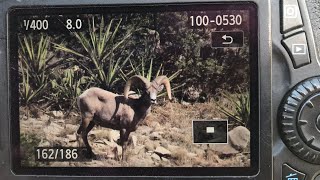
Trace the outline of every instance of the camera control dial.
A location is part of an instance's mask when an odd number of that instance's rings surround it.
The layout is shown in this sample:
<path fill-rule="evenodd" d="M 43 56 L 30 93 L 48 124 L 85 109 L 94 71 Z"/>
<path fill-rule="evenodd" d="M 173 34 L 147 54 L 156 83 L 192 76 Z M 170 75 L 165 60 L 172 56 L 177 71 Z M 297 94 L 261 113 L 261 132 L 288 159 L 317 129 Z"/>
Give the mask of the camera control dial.
<path fill-rule="evenodd" d="M 297 85 L 284 97 L 282 105 L 280 107 L 278 115 L 279 125 L 280 129 L 280 133 L 284 142 L 291 151 L 296 155 L 302 159 L 311 163 L 320 164 L 320 77 L 313 77 L 315 78 L 308 79 L 302 82 Z"/>

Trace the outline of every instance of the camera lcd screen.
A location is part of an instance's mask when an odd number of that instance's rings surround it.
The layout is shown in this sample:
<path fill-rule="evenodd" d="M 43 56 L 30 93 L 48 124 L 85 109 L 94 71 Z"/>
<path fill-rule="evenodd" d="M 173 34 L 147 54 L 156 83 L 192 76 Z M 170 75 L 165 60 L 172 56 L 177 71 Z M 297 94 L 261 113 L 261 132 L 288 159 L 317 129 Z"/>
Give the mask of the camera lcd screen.
<path fill-rule="evenodd" d="M 10 68 L 11 140 L 12 167 L 15 174 L 56 175 L 142 176 L 208 176 L 253 175 L 257 173 L 259 168 L 258 64 L 257 7 L 252 3 L 192 3 L 190 4 L 178 4 L 91 6 L 57 6 L 15 7 L 10 10 L 8 17 L 9 64 Z"/>

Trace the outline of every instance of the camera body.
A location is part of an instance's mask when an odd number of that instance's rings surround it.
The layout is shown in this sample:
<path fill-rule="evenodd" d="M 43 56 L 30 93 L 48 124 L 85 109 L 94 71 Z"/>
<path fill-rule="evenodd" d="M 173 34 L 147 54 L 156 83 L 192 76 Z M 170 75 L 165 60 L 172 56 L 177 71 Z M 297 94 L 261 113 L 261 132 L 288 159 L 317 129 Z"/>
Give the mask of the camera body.
<path fill-rule="evenodd" d="M 297 180 L 309 180 L 318 179 L 320 163 L 318 155 L 320 146 L 318 146 L 320 119 L 318 123 L 319 112 L 314 108 L 319 106 L 318 95 L 320 91 L 320 79 L 318 75 L 319 64 L 317 50 L 316 41 L 313 35 L 318 32 L 317 15 L 317 10 L 312 9 L 317 2 L 312 2 L 301 0 L 286 0 L 281 1 L 271 0 L 232 1 L 226 0 L 197 1 L 187 0 L 146 1 L 142 0 L 130 1 L 81 1 L 72 0 L 68 1 L 4 1 L 0 2 L 1 11 L 0 30 L 0 95 L 2 99 L 0 103 L 0 125 L 1 129 L 0 134 L 0 175 L 8 179 L 41 178 L 46 175 L 55 178 L 67 179 L 67 176 L 82 176 L 76 178 L 87 178 L 85 176 L 105 176 L 116 179 L 121 177 L 141 178 L 162 177 L 230 179 L 250 179 L 267 180 L 274 179 Z M 250 158 L 251 162 L 247 169 L 226 165 L 226 167 L 194 166 L 181 168 L 177 166 L 162 167 L 158 164 L 154 167 L 124 167 L 98 167 L 85 168 L 73 167 L 28 167 L 24 169 L 15 161 L 21 161 L 19 148 L 21 139 L 19 124 L 19 109 L 19 83 L 21 79 L 18 68 L 18 60 L 22 55 L 18 53 L 19 45 L 17 36 L 27 32 L 20 27 L 15 17 L 25 17 L 38 13 L 44 16 L 47 11 L 50 16 L 55 13 L 59 15 L 67 15 L 80 13 L 95 14 L 103 13 L 103 8 L 116 9 L 113 13 L 136 12 L 165 12 L 180 11 L 180 6 L 188 14 L 193 23 L 197 24 L 196 16 L 188 12 L 195 11 L 203 12 L 211 10 L 223 14 L 228 14 L 230 9 L 242 12 L 248 9 L 247 22 L 248 29 L 244 30 L 239 27 L 231 30 L 225 27 L 211 33 L 212 37 L 215 32 L 242 32 L 244 38 L 242 42 L 246 45 L 245 38 L 249 42 L 247 54 L 249 60 L 250 94 L 250 105 L 252 109 L 250 119 Z M 228 37 L 222 33 L 223 42 L 212 38 L 211 46 L 215 46 L 214 42 L 225 44 L 237 39 L 238 35 Z M 175 157 L 163 156 L 176 163 Z M 194 29 L 194 31 L 205 29 L 202 25 Z M 208 145 L 206 152 L 213 148 Z M 196 119 L 192 119 L 194 129 Z M 159 26 L 155 22 L 154 29 Z M 204 146 L 195 142 L 196 146 Z M 224 155 L 221 159 L 230 157 Z M 206 13 L 200 15 L 205 18 Z M 191 137 L 195 137 L 194 130 Z M 160 34 L 160 47 L 162 42 Z M 233 48 L 231 45 L 225 48 Z M 43 163 L 49 165 L 48 161 Z M 208 4 L 208 9 L 204 8 Z M 74 24 L 76 29 L 78 24 Z M 230 143 L 230 135 L 228 139 Z"/>

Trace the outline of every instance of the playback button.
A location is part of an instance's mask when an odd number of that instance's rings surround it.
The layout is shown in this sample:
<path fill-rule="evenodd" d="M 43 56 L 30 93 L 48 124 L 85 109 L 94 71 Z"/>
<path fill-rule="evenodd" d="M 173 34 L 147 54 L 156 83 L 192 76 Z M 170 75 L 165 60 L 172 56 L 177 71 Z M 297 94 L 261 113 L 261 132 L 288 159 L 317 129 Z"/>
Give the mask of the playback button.
<path fill-rule="evenodd" d="M 308 45 L 305 32 L 301 32 L 301 33 L 296 34 L 287 38 L 282 41 L 284 46 L 288 52 L 292 60 L 294 68 L 296 69 L 311 63 L 309 55 L 308 46 Z"/>

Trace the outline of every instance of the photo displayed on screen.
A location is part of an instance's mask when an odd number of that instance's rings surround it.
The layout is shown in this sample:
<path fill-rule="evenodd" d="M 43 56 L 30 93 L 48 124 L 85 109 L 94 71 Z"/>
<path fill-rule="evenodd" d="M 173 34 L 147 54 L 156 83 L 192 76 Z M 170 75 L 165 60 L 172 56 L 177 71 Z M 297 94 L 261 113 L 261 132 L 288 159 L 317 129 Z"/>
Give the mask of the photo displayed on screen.
<path fill-rule="evenodd" d="M 202 8 L 183 7 L 175 6 L 169 10 L 148 8 L 118 8 L 106 7 L 105 13 L 65 13 L 57 11 L 47 14 L 38 14 L 33 10 L 27 15 L 17 15 L 15 59 L 17 63 L 17 85 L 19 109 L 19 132 L 18 136 L 19 153 L 15 154 L 19 159 L 21 167 L 251 167 L 251 148 L 250 123 L 256 119 L 250 119 L 250 92 L 251 82 L 250 67 L 253 61 L 251 48 L 254 41 L 251 37 L 252 30 L 249 9 L 238 9 L 231 5 L 226 9 L 220 9 L 210 5 Z"/>

